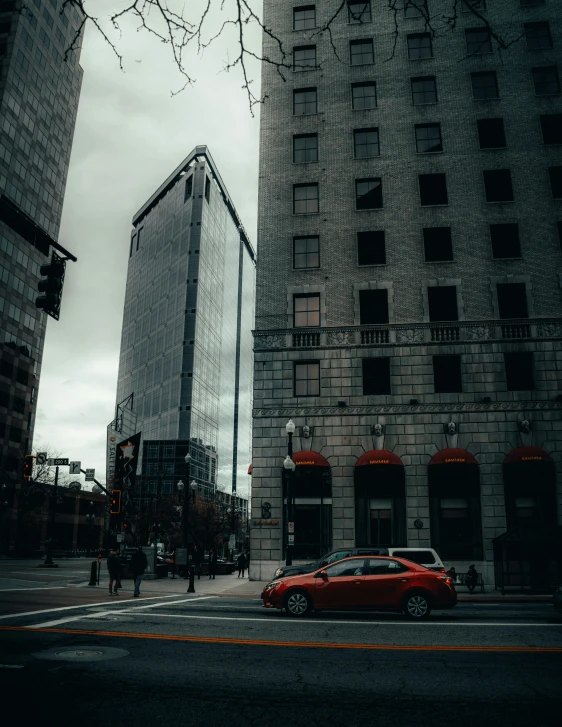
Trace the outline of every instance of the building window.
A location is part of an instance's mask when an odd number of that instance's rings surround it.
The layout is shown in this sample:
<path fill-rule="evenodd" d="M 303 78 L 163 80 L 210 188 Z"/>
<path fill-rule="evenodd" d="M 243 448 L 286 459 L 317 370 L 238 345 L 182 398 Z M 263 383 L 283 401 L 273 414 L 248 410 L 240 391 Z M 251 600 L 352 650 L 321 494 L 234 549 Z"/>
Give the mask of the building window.
<path fill-rule="evenodd" d="M 534 381 L 533 352 L 517 352 L 515 353 L 504 353 L 504 364 L 505 368 L 507 391 L 527 391 L 534 390 L 535 386 Z"/>
<path fill-rule="evenodd" d="M 294 323 L 293 327 L 320 327 L 320 297 L 318 293 L 303 295 L 295 295 L 293 298 L 293 305 Z"/>
<path fill-rule="evenodd" d="M 352 83 L 352 109 L 357 110 L 372 109 L 377 107 L 376 84 L 373 82 Z"/>
<path fill-rule="evenodd" d="M 521 257 L 521 252 L 518 223 L 502 223 L 500 224 L 490 224 L 490 232 L 493 256 L 495 259 L 510 258 L 517 258 Z"/>
<path fill-rule="evenodd" d="M 462 393 L 461 359 L 460 355 L 435 355 L 433 361 L 434 389 L 435 393 Z"/>
<path fill-rule="evenodd" d="M 351 65 L 362 65 L 374 63 L 374 48 L 372 39 L 364 39 L 360 40 L 350 41 L 350 57 Z"/>
<path fill-rule="evenodd" d="M 382 186 L 382 182 L 381 178 L 368 178 L 366 179 L 359 179 L 355 181 L 356 191 L 356 210 L 378 209 L 383 207 Z"/>
<path fill-rule="evenodd" d="M 375 290 L 359 290 L 360 320 L 360 325 L 371 325 L 386 324 L 389 322 L 388 299 L 388 289 L 377 289 Z"/>
<path fill-rule="evenodd" d="M 293 214 L 309 214 L 318 213 L 319 207 L 318 184 L 299 184 L 293 186 Z"/>
<path fill-rule="evenodd" d="M 299 89 L 293 91 L 293 111 L 294 115 L 312 115 L 317 113 L 317 88 L 309 88 L 307 89 Z"/>
<path fill-rule="evenodd" d="M 428 11 L 427 4 L 427 0 L 405 0 L 404 4 L 405 18 L 426 17 L 427 19 Z"/>
<path fill-rule="evenodd" d="M 377 358 L 366 358 L 362 359 L 363 388 L 363 395 L 391 395 L 390 358 L 383 357 Z"/>
<path fill-rule="evenodd" d="M 319 236 L 301 236 L 293 238 L 293 259 L 294 269 L 298 269 L 319 268 Z"/>
<path fill-rule="evenodd" d="M 210 179 L 207 176 L 205 179 L 205 198 L 208 203 L 210 203 L 210 199 L 211 183 Z"/>
<path fill-rule="evenodd" d="M 354 130 L 354 152 L 355 158 L 365 158 L 378 156 L 380 155 L 379 132 L 378 128 L 373 128 L 369 129 L 362 129 Z"/>
<path fill-rule="evenodd" d="M 436 81 L 435 76 L 428 76 L 426 77 L 411 78 L 412 99 L 414 105 L 430 104 L 438 102 L 437 94 Z"/>
<path fill-rule="evenodd" d="M 293 136 L 293 162 L 297 163 L 318 162 L 318 138 L 317 134 L 303 134 Z"/>
<path fill-rule="evenodd" d="M 357 233 L 358 261 L 358 265 L 379 265 L 386 264 L 385 237 L 385 233 L 382 229 L 377 231 L 366 231 Z"/>
<path fill-rule="evenodd" d="M 423 236 L 425 259 L 426 262 L 453 261 L 452 239 L 450 227 L 432 227 L 423 229 Z"/>
<path fill-rule="evenodd" d="M 428 310 L 430 322 L 454 321 L 458 321 L 457 289 L 456 286 L 431 286 L 427 288 L 428 300 Z"/>
<path fill-rule="evenodd" d="M 498 283 L 496 287 L 497 291 L 498 309 L 499 318 L 503 320 L 510 319 L 528 319 L 528 310 L 526 290 L 526 283 Z"/>
<path fill-rule="evenodd" d="M 482 27 L 484 28 L 473 28 L 465 30 L 465 34 L 467 50 L 467 54 L 470 55 L 492 53 L 492 46 L 489 28 Z"/>
<path fill-rule="evenodd" d="M 486 202 L 510 202 L 514 200 L 514 196 L 510 170 L 487 170 L 483 171 L 486 197 Z"/>
<path fill-rule="evenodd" d="M 318 362 L 294 362 L 294 394 L 296 397 L 319 396 L 320 392 L 320 366 Z"/>
<path fill-rule="evenodd" d="M 137 236 L 136 247 L 136 251 L 138 251 L 140 246 L 141 239 L 141 235 L 143 231 L 144 228 L 142 228 L 138 230 Z"/>
<path fill-rule="evenodd" d="M 300 71 L 310 70 L 317 67 L 316 62 L 316 46 L 314 45 L 307 46 L 295 47 L 293 50 L 293 55 L 294 71 Z"/>
<path fill-rule="evenodd" d="M 536 95 L 552 95 L 560 93 L 560 82 L 557 66 L 552 66 L 550 67 L 541 67 L 531 69 L 535 92 Z"/>
<path fill-rule="evenodd" d="M 473 95 L 473 100 L 486 100 L 499 98 L 499 91 L 497 81 L 497 76 L 495 71 L 489 71 L 485 72 L 481 72 L 471 73 L 471 79 Z"/>
<path fill-rule="evenodd" d="M 419 184 L 421 205 L 425 206 L 448 205 L 448 197 L 446 181 L 446 175 L 443 173 L 437 173 L 435 174 L 423 174 L 419 175 Z"/>
<path fill-rule="evenodd" d="M 546 49 L 552 47 L 552 39 L 548 22 L 534 22 L 532 23 L 525 23 L 524 26 L 527 48 L 530 50 Z"/>
<path fill-rule="evenodd" d="M 311 29 L 316 27 L 316 10 L 314 5 L 298 7 L 293 8 L 293 29 L 296 30 Z"/>
<path fill-rule="evenodd" d="M 415 60 L 432 58 L 433 54 L 431 36 L 429 33 L 420 33 L 416 34 L 411 34 L 407 36 L 408 59 Z"/>
<path fill-rule="evenodd" d="M 547 114 L 540 116 L 540 120 L 543 142 L 545 145 L 556 144 L 562 144 L 562 114 Z"/>
<path fill-rule="evenodd" d="M 552 194 L 554 199 L 562 199 L 562 166 L 555 166 L 548 169 L 551 188 Z"/>
<path fill-rule="evenodd" d="M 441 131 L 441 127 L 439 123 L 432 123 L 430 124 L 419 124 L 415 125 L 416 151 L 419 153 L 431 153 L 442 152 L 443 150 Z"/>
<path fill-rule="evenodd" d="M 348 22 L 351 24 L 358 24 L 371 22 L 372 18 L 371 11 L 371 4 L 370 0 L 364 0 L 360 1 L 348 1 Z"/>
<path fill-rule="evenodd" d="M 502 118 L 489 118 L 477 120 L 477 124 L 480 149 L 490 149 L 503 148 L 507 146 L 506 141 L 504 127 L 504 123 Z"/>
<path fill-rule="evenodd" d="M 191 197 L 192 193 L 193 185 L 193 175 L 190 175 L 187 179 L 185 183 L 184 202 Z"/>

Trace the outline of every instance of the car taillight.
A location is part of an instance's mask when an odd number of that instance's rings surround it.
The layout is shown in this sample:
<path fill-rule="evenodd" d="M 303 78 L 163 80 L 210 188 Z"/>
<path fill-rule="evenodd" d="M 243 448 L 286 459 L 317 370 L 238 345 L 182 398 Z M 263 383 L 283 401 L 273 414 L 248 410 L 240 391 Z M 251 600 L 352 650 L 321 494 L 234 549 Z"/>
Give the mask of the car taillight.
<path fill-rule="evenodd" d="M 446 571 L 444 567 L 442 567 L 438 569 L 439 571 L 440 572 L 445 573 Z"/>
<path fill-rule="evenodd" d="M 449 585 L 452 585 L 453 583 L 452 579 L 450 577 L 446 576 L 440 576 L 438 577 Z"/>

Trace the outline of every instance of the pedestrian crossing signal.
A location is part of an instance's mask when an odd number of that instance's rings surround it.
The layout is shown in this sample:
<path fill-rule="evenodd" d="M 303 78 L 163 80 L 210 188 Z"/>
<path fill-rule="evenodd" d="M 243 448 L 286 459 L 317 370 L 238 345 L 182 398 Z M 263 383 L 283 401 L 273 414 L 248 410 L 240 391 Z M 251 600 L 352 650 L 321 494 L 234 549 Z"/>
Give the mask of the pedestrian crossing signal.
<path fill-rule="evenodd" d="M 121 511 L 121 490 L 112 490 L 112 497 L 110 509 L 110 514 L 119 514 Z"/>
<path fill-rule="evenodd" d="M 27 479 L 31 478 L 33 470 L 33 462 L 34 456 L 27 454 L 24 458 L 24 463 L 23 476 Z"/>

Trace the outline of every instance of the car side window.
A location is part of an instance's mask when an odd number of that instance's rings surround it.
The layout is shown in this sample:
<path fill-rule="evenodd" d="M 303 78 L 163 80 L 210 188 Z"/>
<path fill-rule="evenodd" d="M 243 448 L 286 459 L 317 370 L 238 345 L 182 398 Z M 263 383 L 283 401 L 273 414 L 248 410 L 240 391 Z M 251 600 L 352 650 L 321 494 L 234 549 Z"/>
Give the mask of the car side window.
<path fill-rule="evenodd" d="M 367 561 L 366 575 L 384 575 L 400 573 L 408 570 L 407 567 L 397 561 L 369 558 Z"/>
<path fill-rule="evenodd" d="M 345 576 L 350 577 L 364 574 L 364 561 L 361 559 L 348 560 L 341 562 L 339 562 L 327 568 L 327 572 L 328 578 L 339 576 Z"/>
<path fill-rule="evenodd" d="M 333 553 L 321 562 L 320 567 L 324 567 L 332 563 L 335 563 L 339 561 L 352 555 L 351 551 L 340 551 Z"/>
<path fill-rule="evenodd" d="M 433 564 L 436 562 L 433 553 L 430 551 L 423 551 L 396 551 L 392 554 L 396 557 L 400 557 L 414 562 L 422 565 Z"/>

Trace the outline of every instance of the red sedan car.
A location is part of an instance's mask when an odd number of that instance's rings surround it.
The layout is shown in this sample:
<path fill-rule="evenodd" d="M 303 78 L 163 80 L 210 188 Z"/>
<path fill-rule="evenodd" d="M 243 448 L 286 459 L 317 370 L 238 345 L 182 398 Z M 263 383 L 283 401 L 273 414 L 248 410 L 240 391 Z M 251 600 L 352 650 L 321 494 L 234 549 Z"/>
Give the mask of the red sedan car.
<path fill-rule="evenodd" d="M 386 610 L 403 612 L 412 619 L 421 620 L 428 617 L 432 608 L 443 609 L 455 607 L 457 596 L 452 579 L 441 573 L 437 573 L 410 561 L 400 558 L 377 556 L 367 557 L 359 556 L 345 559 L 311 573 L 278 579 L 268 584 L 262 593 L 263 605 L 268 608 L 285 609 L 290 616 L 304 616 L 312 611 L 325 609 Z"/>

